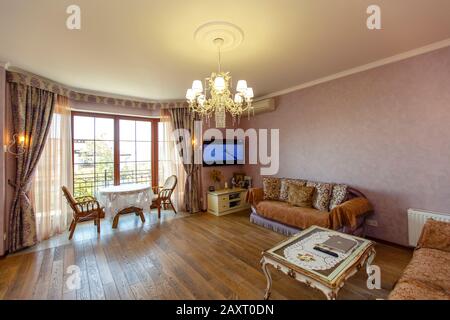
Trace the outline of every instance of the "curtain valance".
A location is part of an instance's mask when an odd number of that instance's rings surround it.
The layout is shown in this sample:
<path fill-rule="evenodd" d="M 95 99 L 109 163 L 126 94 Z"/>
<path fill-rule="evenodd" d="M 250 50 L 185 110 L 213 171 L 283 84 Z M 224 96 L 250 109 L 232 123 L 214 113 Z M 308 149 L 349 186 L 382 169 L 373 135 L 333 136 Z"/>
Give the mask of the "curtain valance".
<path fill-rule="evenodd" d="M 68 98 L 72 100 L 90 103 L 94 103 L 140 109 L 149 110 L 166 109 L 186 107 L 187 103 L 184 101 L 162 102 L 142 101 L 138 100 L 124 99 L 104 96 L 80 92 L 75 89 L 66 86 L 40 76 L 25 72 L 7 71 L 6 78 L 9 83 L 17 83 L 48 91 Z"/>

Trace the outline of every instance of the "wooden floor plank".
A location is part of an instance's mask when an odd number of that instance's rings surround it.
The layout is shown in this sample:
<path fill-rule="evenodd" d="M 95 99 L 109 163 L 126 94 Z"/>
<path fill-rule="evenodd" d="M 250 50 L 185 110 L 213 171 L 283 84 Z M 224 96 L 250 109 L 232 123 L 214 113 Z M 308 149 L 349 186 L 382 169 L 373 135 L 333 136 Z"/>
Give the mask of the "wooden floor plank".
<path fill-rule="evenodd" d="M 86 264 L 86 268 L 88 279 L 90 291 L 91 298 L 94 300 L 104 300 L 105 296 L 102 283 L 101 278 L 96 259 L 92 246 L 91 241 L 87 240 L 84 244 L 84 248 Z"/>
<path fill-rule="evenodd" d="M 63 295 L 63 276 L 64 278 L 63 271 L 63 261 L 64 260 L 60 259 L 54 262 L 53 261 L 51 278 L 49 287 L 48 298 L 50 300 L 61 300 Z"/>
<path fill-rule="evenodd" d="M 5 267 L 0 274 L 0 299 L 12 299 L 15 297 L 13 296 L 9 296 L 8 292 L 14 292 L 13 288 L 15 281 L 18 277 L 19 265 L 15 265 L 17 266 L 5 266 Z"/>
<path fill-rule="evenodd" d="M 64 245 L 64 249 L 63 270 L 63 295 L 67 297 L 71 297 L 72 295 L 68 293 L 76 291 L 74 290 L 75 289 L 69 287 L 68 282 L 68 280 L 71 275 L 71 273 L 69 273 L 69 267 L 74 266 L 75 264 L 75 251 L 74 246 L 70 245 Z M 76 292 L 75 293 L 75 298 L 76 296 Z"/>
<path fill-rule="evenodd" d="M 85 258 L 83 241 L 74 243 L 75 255 L 75 265 L 79 270 L 80 284 L 79 282 L 80 287 L 76 289 L 76 300 L 90 300 L 91 298 L 89 286 L 89 282 L 87 272 L 87 267 Z M 89 240 L 84 240 L 87 241 Z"/>
<path fill-rule="evenodd" d="M 20 262 L 20 268 L 18 268 L 17 273 L 13 280 L 11 280 L 11 284 L 8 290 L 8 298 L 13 299 L 24 298 L 31 299 L 33 295 L 33 290 L 38 279 L 44 255 L 44 251 L 39 251 L 24 257 L 24 261 Z M 5 280 L 7 279 L 0 274 L 0 279 Z M 0 295 L 1 298 L 1 292 Z"/>
<path fill-rule="evenodd" d="M 92 241 L 93 248 L 101 279 L 103 285 L 109 284 L 114 282 L 110 269 L 108 265 L 106 256 L 103 248 L 101 244 L 96 241 Z"/>
<path fill-rule="evenodd" d="M 103 287 L 105 294 L 105 299 L 108 300 L 120 300 L 120 296 L 115 284 L 114 279 L 113 281 L 103 285 Z"/>
<path fill-rule="evenodd" d="M 147 293 L 143 285 L 139 282 L 130 286 L 130 288 L 136 300 L 145 300 L 147 297 Z"/>
<path fill-rule="evenodd" d="M 119 261 L 120 257 L 117 252 L 118 245 L 112 245 L 104 248 L 105 254 L 107 258 L 109 267 L 111 271 L 114 281 L 117 290 L 119 295 L 122 300 L 133 300 L 135 299 L 128 282 L 120 265 Z"/>
<path fill-rule="evenodd" d="M 41 265 L 37 282 L 33 292 L 32 299 L 43 300 L 47 298 L 53 264 L 54 253 L 55 249 L 51 248 L 44 251 L 44 255 L 43 260 Z"/>
<path fill-rule="evenodd" d="M 63 294 L 63 299 L 61 300 L 76 300 L 77 298 L 76 291 L 74 290 L 70 291 L 69 291 Z"/>

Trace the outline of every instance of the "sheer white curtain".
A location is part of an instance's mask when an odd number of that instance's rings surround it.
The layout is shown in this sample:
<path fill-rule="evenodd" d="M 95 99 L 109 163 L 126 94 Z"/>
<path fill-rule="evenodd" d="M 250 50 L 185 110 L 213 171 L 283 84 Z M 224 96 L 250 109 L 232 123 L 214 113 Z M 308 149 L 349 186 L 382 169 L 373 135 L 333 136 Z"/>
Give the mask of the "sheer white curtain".
<path fill-rule="evenodd" d="M 66 185 L 71 191 L 72 187 L 72 166 L 71 115 L 67 97 L 58 96 L 49 134 L 40 160 L 39 161 L 34 179 L 33 188 L 33 193 L 36 216 L 37 232 L 38 240 L 41 241 L 63 232 L 68 228 L 68 217 L 72 214 L 63 197 L 61 187 Z"/>
<path fill-rule="evenodd" d="M 177 210 L 178 211 L 185 211 L 184 200 L 184 196 L 186 176 L 186 172 L 183 166 L 182 161 L 177 151 L 175 142 L 173 138 L 173 127 L 169 112 L 163 108 L 161 115 L 158 134 L 159 146 L 158 154 L 159 160 L 159 185 L 163 185 L 165 180 L 170 176 L 173 175 L 177 176 L 178 182 L 173 194 L 172 199 Z"/>

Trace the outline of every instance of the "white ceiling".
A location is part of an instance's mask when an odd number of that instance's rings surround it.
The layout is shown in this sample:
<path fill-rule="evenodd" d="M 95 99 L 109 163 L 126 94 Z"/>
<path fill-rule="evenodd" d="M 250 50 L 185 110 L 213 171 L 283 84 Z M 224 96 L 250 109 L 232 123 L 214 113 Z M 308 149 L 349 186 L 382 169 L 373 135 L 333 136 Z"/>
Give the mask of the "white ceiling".
<path fill-rule="evenodd" d="M 9 62 L 14 66 L 78 88 L 155 100 L 181 99 L 194 78 L 202 79 L 216 69 L 216 57 L 213 53 L 201 50 L 192 37 L 197 27 L 209 21 L 219 20 L 233 22 L 244 31 L 245 39 L 238 49 L 223 54 L 223 67 L 232 73 L 234 80 L 245 78 L 254 87 L 256 96 L 261 96 L 442 40 L 450 38 L 450 0 L 245 0 L 81 0 L 0 0 L 0 61 Z M 366 27 L 366 7 L 375 3 L 382 8 L 382 31 L 369 31 Z M 67 6 L 77 3 L 82 9 L 82 30 L 70 31 L 65 28 Z"/>

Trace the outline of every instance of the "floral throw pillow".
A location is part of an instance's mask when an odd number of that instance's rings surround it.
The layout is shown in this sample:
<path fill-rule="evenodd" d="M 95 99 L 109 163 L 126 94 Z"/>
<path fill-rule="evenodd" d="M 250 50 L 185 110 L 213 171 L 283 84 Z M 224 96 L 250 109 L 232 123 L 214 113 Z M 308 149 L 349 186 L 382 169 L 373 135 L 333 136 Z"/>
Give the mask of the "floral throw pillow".
<path fill-rule="evenodd" d="M 283 178 L 285 179 L 281 179 L 280 197 L 279 200 L 282 201 L 288 201 L 289 189 L 289 185 L 292 184 L 300 186 L 306 186 L 306 182 L 305 180 L 295 179 L 291 179 Z"/>
<path fill-rule="evenodd" d="M 331 198 L 332 190 L 333 185 L 328 183 L 323 183 L 308 181 L 307 184 L 308 187 L 315 187 L 315 190 L 313 198 L 313 207 L 318 210 L 323 211 L 328 211 Z"/>
<path fill-rule="evenodd" d="M 332 210 L 339 205 L 343 203 L 346 198 L 347 194 L 347 190 L 348 186 L 343 184 L 336 184 L 338 185 L 334 185 L 330 202 L 329 208 L 330 212 Z"/>
<path fill-rule="evenodd" d="M 281 180 L 280 178 L 265 178 L 264 177 L 263 182 L 264 200 L 279 200 L 280 196 Z"/>

